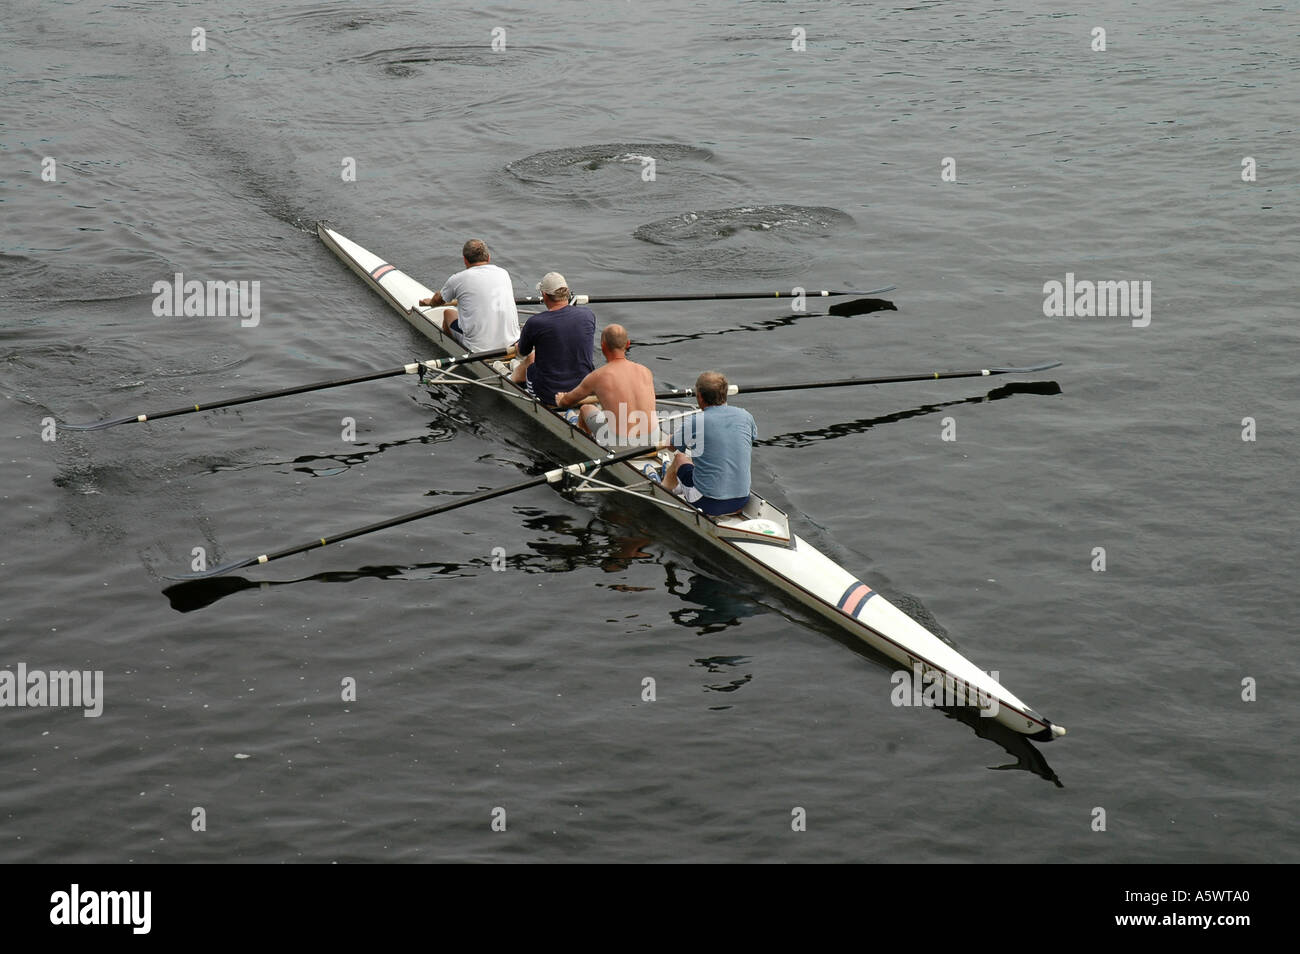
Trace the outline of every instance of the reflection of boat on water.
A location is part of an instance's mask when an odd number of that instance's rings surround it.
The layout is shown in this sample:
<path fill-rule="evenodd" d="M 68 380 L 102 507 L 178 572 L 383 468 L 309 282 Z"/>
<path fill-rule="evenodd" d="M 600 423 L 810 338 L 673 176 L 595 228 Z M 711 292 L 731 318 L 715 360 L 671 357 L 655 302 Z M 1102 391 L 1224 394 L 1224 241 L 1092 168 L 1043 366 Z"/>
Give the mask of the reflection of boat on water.
<path fill-rule="evenodd" d="M 999 770 L 1023 770 L 1035 774 L 1059 787 L 1064 787 L 1058 776 L 1051 768 L 1042 752 L 1023 734 L 1010 730 L 996 720 L 983 718 L 973 709 L 959 707 L 939 708 L 946 715 L 969 726 L 977 736 L 993 742 L 1001 747 L 1017 761 L 1013 763 L 994 767 Z"/>
<path fill-rule="evenodd" d="M 711 635 L 739 625 L 742 618 L 760 615 L 768 609 L 739 589 L 736 582 L 685 570 L 669 560 L 664 565 L 667 590 L 683 600 L 699 604 L 698 608 L 672 610 L 669 615 L 680 625 L 694 629 L 701 635 Z M 935 706 L 947 717 L 968 725 L 979 737 L 997 744 L 1016 761 L 993 767 L 1000 770 L 1021 770 L 1030 772 L 1062 788 L 1062 783 L 1041 752 L 1026 735 L 1010 729 L 995 719 L 982 717 L 975 708 Z M 896 671 L 896 664 L 860 641 L 852 639 L 812 618 L 799 621 L 823 630 L 851 650 L 875 664 Z M 696 660 L 709 673 L 715 675 L 749 663 L 750 656 L 715 656 Z M 734 691 L 750 681 L 753 673 L 747 672 L 720 685 L 714 678 L 704 682 L 704 688 L 711 691 Z M 915 601 L 900 601 L 905 605 L 913 605 Z"/>
<path fill-rule="evenodd" d="M 693 629 L 700 635 L 716 633 L 739 625 L 741 619 L 758 615 L 766 611 L 754 601 L 738 596 L 735 584 L 724 582 L 700 573 L 688 573 L 685 585 L 679 578 L 678 567 L 670 561 L 664 564 L 667 591 L 683 600 L 696 605 L 670 611 L 670 616 L 677 625 Z"/>
<path fill-rule="evenodd" d="M 525 525 L 540 535 L 506 558 L 511 571 L 533 574 L 567 573 L 587 565 L 608 572 L 624 572 L 635 562 L 643 565 L 659 563 L 664 573 L 663 589 L 684 604 L 667 612 L 675 624 L 707 638 L 740 627 L 744 619 L 765 615 L 773 608 L 763 602 L 756 586 L 707 573 L 644 548 L 653 538 L 641 533 L 626 533 L 627 526 L 636 527 L 636 515 L 611 499 L 606 503 L 612 523 L 598 517 L 578 521 L 549 510 L 544 514 L 519 507 Z M 491 556 L 460 562 L 436 562 L 397 566 L 370 566 L 351 571 L 328 571 L 284 581 L 255 581 L 235 576 L 178 584 L 164 591 L 177 611 L 195 611 L 242 590 L 305 583 L 350 583 L 360 579 L 415 580 L 451 576 L 471 577 L 493 572 Z M 1038 749 L 1025 737 L 967 707 L 939 708 L 947 716 L 968 725 L 977 735 L 1001 746 L 1016 762 L 998 768 L 1026 770 L 1060 784 Z M 701 656 L 693 646 L 691 668 L 698 673 L 700 688 L 708 693 L 733 693 L 753 680 L 752 656 L 717 653 Z M 807 616 L 799 622 L 819 628 L 861 656 L 892 670 L 898 667 L 868 647 Z M 635 593 L 659 588 L 644 585 L 602 584 L 618 591 Z M 724 696 L 709 708 L 729 708 Z"/>

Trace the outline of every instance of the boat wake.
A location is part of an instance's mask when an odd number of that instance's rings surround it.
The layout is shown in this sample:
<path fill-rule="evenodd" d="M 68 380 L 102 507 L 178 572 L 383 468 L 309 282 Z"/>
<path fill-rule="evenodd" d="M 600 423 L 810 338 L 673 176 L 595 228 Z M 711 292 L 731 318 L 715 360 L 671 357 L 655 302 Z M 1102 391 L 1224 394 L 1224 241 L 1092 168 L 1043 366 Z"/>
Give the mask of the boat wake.
<path fill-rule="evenodd" d="M 539 152 L 508 163 L 504 168 L 504 181 L 532 197 L 626 210 L 630 199 L 645 202 L 676 204 L 703 190 L 715 192 L 735 186 L 730 179 L 706 167 L 713 161 L 713 153 L 703 148 L 684 144 L 640 142 L 589 144 Z"/>
<path fill-rule="evenodd" d="M 688 161 L 709 162 L 713 155 L 709 150 L 689 145 L 670 143 L 609 143 L 577 146 L 540 152 L 506 164 L 506 171 L 524 182 L 553 182 L 563 178 L 589 178 L 589 174 L 608 169 L 634 171 L 639 179 L 643 159 L 654 159 L 656 163 L 668 164 Z"/>
<path fill-rule="evenodd" d="M 400 79 L 407 79 L 423 75 L 429 67 L 459 66 L 493 68 L 501 66 L 501 58 L 485 44 L 435 46 L 425 45 L 376 50 L 331 63 L 331 69 L 338 69 L 342 63 L 351 63 L 377 72 L 385 76 Z M 512 56 L 540 56 L 540 51 L 523 48 L 511 49 Z"/>
<path fill-rule="evenodd" d="M 650 274 L 692 273 L 706 280 L 713 277 L 731 279 L 743 276 L 787 280 L 790 275 L 807 274 L 824 239 L 856 227 L 853 218 L 838 209 L 777 204 L 688 211 L 644 224 L 633 230 L 632 237 L 641 243 L 640 270 Z M 629 262 L 626 271 L 637 270 Z"/>
<path fill-rule="evenodd" d="M 687 212 L 640 226 L 633 234 L 635 238 L 652 244 L 668 246 L 690 245 L 696 247 L 746 237 L 754 234 L 779 236 L 797 242 L 812 238 L 824 238 L 854 224 L 852 217 L 842 211 L 828 207 L 807 207 L 791 205 L 770 205 L 764 206 L 728 208 Z"/>

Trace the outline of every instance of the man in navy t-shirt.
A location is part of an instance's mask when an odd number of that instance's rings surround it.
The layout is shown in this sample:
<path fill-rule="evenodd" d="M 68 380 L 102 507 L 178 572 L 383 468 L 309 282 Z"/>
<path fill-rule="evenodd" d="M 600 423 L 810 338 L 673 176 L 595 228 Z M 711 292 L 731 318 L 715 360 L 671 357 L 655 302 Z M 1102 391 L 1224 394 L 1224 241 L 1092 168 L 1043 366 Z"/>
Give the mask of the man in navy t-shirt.
<path fill-rule="evenodd" d="M 556 393 L 573 389 L 594 369 L 593 347 L 596 330 L 596 317 L 589 308 L 569 304 L 570 294 L 565 278 L 557 272 L 549 272 L 538 284 L 546 310 L 530 317 L 524 322 L 517 346 L 518 355 L 526 359 L 515 368 L 511 378 L 517 383 L 527 383 L 533 394 L 545 405 L 554 406 Z"/>

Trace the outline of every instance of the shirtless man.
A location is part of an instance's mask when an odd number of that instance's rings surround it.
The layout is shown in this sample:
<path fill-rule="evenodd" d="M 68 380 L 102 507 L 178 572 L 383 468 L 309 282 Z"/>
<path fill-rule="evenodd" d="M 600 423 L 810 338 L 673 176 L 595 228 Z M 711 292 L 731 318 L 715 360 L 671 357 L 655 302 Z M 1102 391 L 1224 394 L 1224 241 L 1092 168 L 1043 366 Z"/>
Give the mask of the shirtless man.
<path fill-rule="evenodd" d="M 556 405 L 561 408 L 579 406 L 579 422 L 582 429 L 600 443 L 609 446 L 656 442 L 659 437 L 659 431 L 652 372 L 646 367 L 626 358 L 629 342 L 626 330 L 621 325 L 611 324 L 602 331 L 600 345 L 606 364 L 592 371 L 572 390 L 558 392 L 555 397 Z M 593 395 L 597 398 L 600 408 L 582 402 Z"/>

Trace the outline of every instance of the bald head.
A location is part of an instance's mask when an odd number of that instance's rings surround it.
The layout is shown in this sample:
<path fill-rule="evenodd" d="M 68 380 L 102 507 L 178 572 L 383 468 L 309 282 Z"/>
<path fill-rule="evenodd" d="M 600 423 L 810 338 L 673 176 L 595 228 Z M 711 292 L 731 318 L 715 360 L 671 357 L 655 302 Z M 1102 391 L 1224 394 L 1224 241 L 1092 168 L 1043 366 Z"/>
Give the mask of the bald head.
<path fill-rule="evenodd" d="M 616 324 L 610 324 L 603 331 L 601 337 L 602 348 L 612 352 L 621 352 L 627 349 L 629 342 L 628 334 L 623 326 Z"/>
<path fill-rule="evenodd" d="M 698 376 L 695 387 L 696 395 L 708 406 L 713 406 L 725 404 L 730 384 L 722 373 L 717 371 L 705 371 Z"/>
<path fill-rule="evenodd" d="M 473 238 L 465 242 L 462 252 L 464 260 L 470 265 L 484 263 L 488 262 L 490 257 L 487 247 L 481 239 Z"/>

